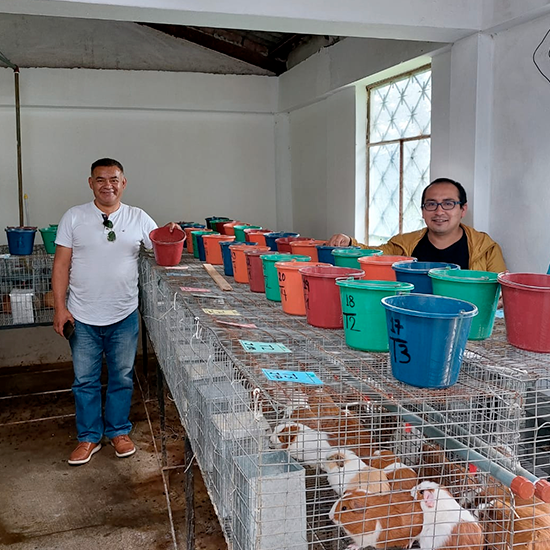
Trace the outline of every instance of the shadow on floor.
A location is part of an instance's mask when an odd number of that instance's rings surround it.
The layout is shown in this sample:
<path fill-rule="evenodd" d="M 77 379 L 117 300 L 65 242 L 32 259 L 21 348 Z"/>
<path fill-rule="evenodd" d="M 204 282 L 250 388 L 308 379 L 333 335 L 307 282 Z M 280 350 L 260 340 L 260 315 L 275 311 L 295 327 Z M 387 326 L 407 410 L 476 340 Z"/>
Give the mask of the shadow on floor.
<path fill-rule="evenodd" d="M 169 520 L 168 505 L 155 446 L 161 448 L 154 374 L 145 377 L 138 366 L 139 383 L 135 388 L 131 416 L 134 427 L 131 436 L 139 449 L 134 456 L 119 460 L 108 442 L 86 465 L 75 467 L 68 465 L 67 459 L 77 442 L 74 425 L 74 404 L 71 392 L 72 371 L 70 365 L 2 368 L 0 374 L 0 547 L 12 550 L 65 549 L 95 550 L 98 546 L 110 550 L 139 548 L 164 550 L 186 547 L 185 505 L 183 457 L 183 430 L 174 406 L 166 399 L 166 413 L 168 465 L 175 468 L 165 471 L 174 530 Z M 226 550 L 227 546 L 198 469 L 195 464 L 195 545 L 198 550 Z M 146 413 L 151 419 L 152 433 Z M 156 371 L 149 361 L 149 370 Z"/>

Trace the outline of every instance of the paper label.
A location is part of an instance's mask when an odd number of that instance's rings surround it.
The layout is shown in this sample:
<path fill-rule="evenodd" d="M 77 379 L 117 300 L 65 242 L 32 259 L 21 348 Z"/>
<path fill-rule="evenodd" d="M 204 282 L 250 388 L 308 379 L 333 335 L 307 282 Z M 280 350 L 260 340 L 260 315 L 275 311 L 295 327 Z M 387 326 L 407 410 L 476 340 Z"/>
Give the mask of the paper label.
<path fill-rule="evenodd" d="M 246 351 L 254 353 L 291 353 L 291 350 L 282 344 L 265 342 L 256 342 L 244 340 L 239 340 L 242 346 Z"/>
<path fill-rule="evenodd" d="M 322 385 L 323 383 L 313 372 L 291 371 L 282 370 L 262 369 L 266 378 L 272 381 L 283 382 L 291 382 L 314 385 Z"/>

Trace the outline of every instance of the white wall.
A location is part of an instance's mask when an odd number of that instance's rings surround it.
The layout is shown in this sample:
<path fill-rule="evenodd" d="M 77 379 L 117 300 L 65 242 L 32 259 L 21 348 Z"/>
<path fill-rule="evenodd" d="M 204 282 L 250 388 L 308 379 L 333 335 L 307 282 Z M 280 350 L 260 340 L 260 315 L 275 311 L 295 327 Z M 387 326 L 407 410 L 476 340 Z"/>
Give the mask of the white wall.
<path fill-rule="evenodd" d="M 275 145 L 274 116 L 277 94 L 277 79 L 259 76 L 224 76 L 200 74 L 47 69 L 27 69 L 21 73 L 23 168 L 24 189 L 29 197 L 32 224 L 42 226 L 56 222 L 69 206 L 91 200 L 87 179 L 91 162 L 100 157 L 111 156 L 123 162 L 129 183 L 124 198 L 125 202 L 144 208 L 159 223 L 175 220 L 200 221 L 211 215 L 224 215 L 272 227 L 276 227 L 275 196 Z M 17 182 L 12 70 L 0 68 L 0 153 L 2 160 L 0 218 L 3 226 L 18 224 Z M 0 242 L 5 244 L 6 238 L 3 231 Z"/>
<path fill-rule="evenodd" d="M 546 272 L 550 261 L 549 217 L 548 208 L 550 201 L 549 169 L 550 149 L 550 82 L 539 73 L 532 60 L 534 51 L 550 28 L 550 18 L 548 16 L 497 34 L 495 38 L 495 54 L 493 150 L 492 158 L 493 172 L 493 183 L 491 196 L 492 230 L 503 246 L 508 268 L 512 271 L 525 271 Z M 549 79 L 550 75 L 549 46 L 547 41 L 540 62 Z"/>

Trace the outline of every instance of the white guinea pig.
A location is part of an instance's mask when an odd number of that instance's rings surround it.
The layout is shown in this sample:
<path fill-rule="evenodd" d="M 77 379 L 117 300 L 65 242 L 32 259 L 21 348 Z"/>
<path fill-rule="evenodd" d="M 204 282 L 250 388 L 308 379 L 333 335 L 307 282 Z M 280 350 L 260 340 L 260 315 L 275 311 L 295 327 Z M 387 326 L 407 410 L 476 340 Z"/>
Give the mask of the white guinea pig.
<path fill-rule="evenodd" d="M 383 471 L 367 465 L 352 451 L 345 449 L 336 448 L 326 453 L 322 464 L 322 468 L 327 474 L 327 480 L 335 492 L 340 495 L 354 488 L 363 489 L 370 493 L 377 493 L 389 491 L 390 487 L 386 475 Z"/>
<path fill-rule="evenodd" d="M 328 441 L 328 435 L 324 432 L 312 429 L 305 425 L 293 422 L 286 422 L 278 425 L 270 437 L 270 441 L 274 448 L 285 450 L 296 460 L 303 462 L 312 466 L 316 466 L 320 464 L 326 453 L 332 449 Z"/>
<path fill-rule="evenodd" d="M 461 548 L 472 550 L 481 550 L 483 546 L 483 537 L 481 528 L 473 515 L 467 510 L 461 507 L 448 490 L 436 483 L 428 481 L 424 481 L 411 490 L 411 495 L 420 502 L 423 513 L 423 521 L 422 530 L 417 539 L 422 550 L 430 550 L 443 549 L 447 550 Z"/>

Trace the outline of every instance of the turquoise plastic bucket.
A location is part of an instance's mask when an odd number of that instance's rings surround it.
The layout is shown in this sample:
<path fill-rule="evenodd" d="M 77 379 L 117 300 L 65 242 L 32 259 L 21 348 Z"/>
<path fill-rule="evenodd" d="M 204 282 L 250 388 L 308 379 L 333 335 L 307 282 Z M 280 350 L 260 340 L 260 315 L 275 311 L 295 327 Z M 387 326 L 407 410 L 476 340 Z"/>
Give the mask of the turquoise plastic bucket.
<path fill-rule="evenodd" d="M 367 256 L 375 256 L 382 255 L 382 251 L 374 249 L 363 249 L 355 247 L 347 247 L 343 248 L 335 248 L 332 252 L 336 266 L 347 267 L 358 269 L 362 269 L 357 258 Z"/>
<path fill-rule="evenodd" d="M 37 229 L 36 227 L 6 227 L 9 253 L 12 255 L 31 255 L 33 250 L 35 236 Z"/>
<path fill-rule="evenodd" d="M 439 262 L 409 261 L 397 262 L 391 266 L 395 273 L 397 281 L 409 282 L 415 285 L 413 293 L 433 294 L 432 279 L 428 276 L 428 272 L 432 269 L 456 270 L 461 268 L 458 264 Z"/>
<path fill-rule="evenodd" d="M 434 294 L 465 300 L 476 305 L 479 311 L 477 317 L 472 320 L 468 340 L 482 340 L 488 338 L 492 333 L 498 301 L 500 294 L 500 285 L 498 281 L 498 274 L 486 271 L 464 270 L 449 270 L 431 269 L 428 274 L 432 281 Z"/>
<path fill-rule="evenodd" d="M 411 294 L 406 296 L 391 296 L 382 299 L 382 305 L 386 310 L 387 331 L 390 343 L 390 358 L 393 377 L 409 385 L 425 388 L 446 388 L 457 382 L 472 319 L 478 312 L 477 307 L 469 302 L 441 296 L 421 294 Z"/>
<path fill-rule="evenodd" d="M 311 261 L 309 256 L 278 253 L 273 254 L 266 254 L 259 256 L 262 261 L 265 284 L 265 292 L 267 300 L 281 302 L 281 298 L 278 275 L 275 263 L 279 261 L 297 261 L 302 262 Z"/>
<path fill-rule="evenodd" d="M 361 280 L 357 281 L 347 279 L 335 281 L 340 288 L 340 292 L 345 338 L 346 343 L 349 347 L 365 351 L 384 352 L 389 351 L 389 344 L 386 326 L 385 312 L 380 300 L 385 297 L 403 293 L 409 294 L 414 289 L 413 284 L 393 281 L 381 281 Z"/>
<path fill-rule="evenodd" d="M 40 229 L 41 236 L 44 243 L 46 253 L 50 254 L 54 254 L 56 249 L 55 241 L 57 230 L 57 225 L 54 226 L 50 225 L 49 227 Z"/>
<path fill-rule="evenodd" d="M 332 251 L 339 248 L 344 248 L 340 247 L 325 245 L 317 245 L 318 256 L 319 262 L 329 263 L 335 266 L 335 259 Z M 361 247 L 345 247 L 348 249 L 354 248 L 358 249 Z"/>

